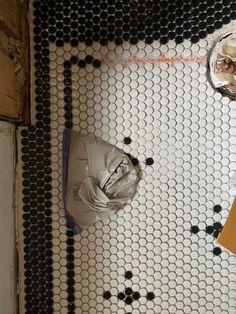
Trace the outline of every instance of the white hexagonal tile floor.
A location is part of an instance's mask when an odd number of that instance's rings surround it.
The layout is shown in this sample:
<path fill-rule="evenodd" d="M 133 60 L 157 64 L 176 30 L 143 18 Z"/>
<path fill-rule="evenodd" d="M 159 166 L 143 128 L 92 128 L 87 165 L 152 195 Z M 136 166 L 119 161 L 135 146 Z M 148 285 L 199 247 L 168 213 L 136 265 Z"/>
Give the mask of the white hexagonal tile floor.
<path fill-rule="evenodd" d="M 45 83 L 42 90 L 50 93 L 48 97 L 50 109 L 47 116 L 50 120 L 50 128 L 46 133 L 50 144 L 51 202 L 51 224 L 53 292 L 53 313 L 100 314 L 141 314 L 234 314 L 236 310 L 236 257 L 216 244 L 216 240 L 225 222 L 232 199 L 228 181 L 236 166 L 235 149 L 236 129 L 235 125 L 236 102 L 224 97 L 212 88 L 207 77 L 207 56 L 215 39 L 235 26 L 234 22 L 194 44 L 187 40 L 179 44 L 172 41 L 162 45 L 158 40 L 148 45 L 141 41 L 134 45 L 126 42 L 119 46 L 112 42 L 105 46 L 95 43 L 89 46 L 81 42 L 75 47 L 68 42 L 59 47 L 51 42 L 48 48 L 49 81 Z M 71 127 L 84 134 L 98 137 L 122 149 L 132 156 L 137 167 L 140 179 L 136 197 L 114 216 L 87 229 L 73 239 L 68 232 L 64 212 L 62 196 L 62 136 L 64 127 Z M 35 68 L 32 39 L 32 95 L 33 105 L 36 97 L 40 97 L 40 81 L 37 76 L 40 69 Z M 38 108 L 32 111 L 33 125 L 41 120 L 42 111 L 48 108 Z M 37 132 L 37 126 L 21 136 L 22 140 Z M 75 310 L 69 308 L 71 302 L 75 306 Z M 27 154 L 27 149 L 22 153 Z"/>

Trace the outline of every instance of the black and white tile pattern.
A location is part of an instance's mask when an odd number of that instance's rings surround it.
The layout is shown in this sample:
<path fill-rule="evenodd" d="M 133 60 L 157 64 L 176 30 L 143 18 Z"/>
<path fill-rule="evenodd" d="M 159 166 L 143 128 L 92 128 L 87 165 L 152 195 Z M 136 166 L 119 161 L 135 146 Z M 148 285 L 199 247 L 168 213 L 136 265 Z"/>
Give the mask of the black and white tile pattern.
<path fill-rule="evenodd" d="M 32 111 L 32 126 L 21 131 L 21 145 L 24 251 L 24 292 L 23 313 L 129 314 L 202 313 L 234 314 L 236 310 L 236 258 L 216 244 L 216 240 L 224 224 L 232 198 L 227 182 L 236 165 L 235 158 L 235 121 L 236 104 L 213 90 L 207 79 L 206 58 L 215 38 L 235 27 L 236 7 L 233 1 L 167 1 L 92 1 L 33 1 L 30 10 L 31 19 Z M 97 136 L 123 149 L 139 168 L 140 181 L 138 191 L 134 200 L 116 215 L 85 230 L 81 235 L 73 238 L 65 220 L 62 198 L 62 141 L 62 134 L 65 127 L 74 129 L 88 135 Z"/>
<path fill-rule="evenodd" d="M 76 48 L 79 42 L 84 42 L 87 46 L 91 46 L 95 42 L 100 42 L 100 44 L 105 46 L 110 42 L 115 42 L 117 46 L 127 41 L 135 45 L 140 39 L 151 45 L 154 40 L 160 40 L 161 43 L 165 44 L 170 40 L 174 40 L 178 43 L 182 43 L 184 39 L 189 39 L 194 43 L 207 36 L 231 21 L 236 18 L 236 5 L 233 1 L 227 0 L 219 1 L 213 0 L 209 0 L 202 2 L 195 0 L 191 1 L 175 0 L 168 1 L 136 0 L 125 0 L 119 1 L 115 0 L 99 1 L 101 0 L 85 1 L 52 1 L 34 1 L 35 14 L 34 23 L 34 35 L 39 35 L 42 31 L 47 32 L 42 38 L 47 38 L 52 42 L 56 42 L 57 46 L 62 47 L 64 43 L 69 43 Z"/>

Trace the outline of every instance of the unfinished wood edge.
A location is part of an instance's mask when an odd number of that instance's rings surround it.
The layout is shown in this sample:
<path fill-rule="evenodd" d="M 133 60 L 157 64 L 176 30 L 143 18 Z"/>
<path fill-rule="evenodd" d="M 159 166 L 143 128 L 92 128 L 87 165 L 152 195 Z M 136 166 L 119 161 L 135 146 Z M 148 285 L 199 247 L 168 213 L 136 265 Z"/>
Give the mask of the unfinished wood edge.
<path fill-rule="evenodd" d="M 26 126 L 30 125 L 30 69 L 30 60 L 29 49 L 30 51 L 29 44 L 29 21 L 28 17 L 29 7 L 29 2 L 30 1 L 26 0 L 20 3 L 19 14 L 19 23 L 21 31 L 22 54 L 21 59 L 24 79 L 20 97 L 21 107 L 20 116 L 18 121 L 21 125 Z"/>
<path fill-rule="evenodd" d="M 30 82 L 29 80 L 30 87 L 30 91 L 29 98 L 30 96 L 31 107 L 30 114 L 31 124 L 35 124 L 36 122 L 35 115 L 36 117 L 35 98 L 35 91 L 34 93 L 35 85 L 35 76 L 34 57 L 34 51 L 33 32 L 33 17 L 34 19 L 33 12 L 33 5 L 29 6 L 28 16 L 29 22 L 29 53 L 30 67 L 29 65 L 30 71 Z"/>

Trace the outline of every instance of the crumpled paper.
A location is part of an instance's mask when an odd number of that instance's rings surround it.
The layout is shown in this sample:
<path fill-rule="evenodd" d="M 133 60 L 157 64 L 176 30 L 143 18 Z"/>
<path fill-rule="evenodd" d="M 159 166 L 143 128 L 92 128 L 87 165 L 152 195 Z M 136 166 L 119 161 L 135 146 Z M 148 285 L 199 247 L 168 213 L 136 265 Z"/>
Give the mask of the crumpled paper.
<path fill-rule="evenodd" d="M 119 149 L 114 146 L 99 139 L 84 136 L 72 130 L 65 129 L 63 139 L 63 197 L 67 220 L 70 227 L 75 234 L 79 233 L 85 228 L 99 221 L 109 217 L 126 204 L 134 195 L 136 190 L 138 178 L 136 171 L 131 161 L 127 155 Z"/>
<path fill-rule="evenodd" d="M 209 60 L 210 73 L 210 77 L 213 87 L 220 91 L 223 95 L 227 96 L 232 99 L 236 99 L 236 32 L 231 33 L 225 34 L 219 38 L 212 50 Z"/>

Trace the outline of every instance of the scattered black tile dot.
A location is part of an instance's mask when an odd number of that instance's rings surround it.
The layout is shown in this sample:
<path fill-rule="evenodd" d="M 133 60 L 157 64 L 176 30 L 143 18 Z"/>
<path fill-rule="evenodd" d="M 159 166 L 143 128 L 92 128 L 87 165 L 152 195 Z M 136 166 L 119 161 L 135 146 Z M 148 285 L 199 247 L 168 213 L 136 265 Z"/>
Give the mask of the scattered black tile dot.
<path fill-rule="evenodd" d="M 213 208 L 214 212 L 219 213 L 222 209 L 221 205 L 215 205 Z"/>
<path fill-rule="evenodd" d="M 131 138 L 129 137 L 125 137 L 124 139 L 124 143 L 127 145 L 131 143 Z"/>
<path fill-rule="evenodd" d="M 132 158 L 131 161 L 134 166 L 138 166 L 139 164 L 139 160 L 135 158 Z"/>
<path fill-rule="evenodd" d="M 121 292 L 117 294 L 119 295 L 117 296 L 119 300 L 124 300 L 125 298 L 125 294 Z"/>
<path fill-rule="evenodd" d="M 214 231 L 214 227 L 212 226 L 207 226 L 205 230 L 207 234 L 212 234 Z"/>
<path fill-rule="evenodd" d="M 134 166 L 137 166 L 139 163 L 138 159 L 134 158 L 134 157 L 127 153 L 126 154 L 129 158 Z"/>
<path fill-rule="evenodd" d="M 139 292 L 134 292 L 132 296 L 134 300 L 137 300 L 141 297 Z"/>
<path fill-rule="evenodd" d="M 101 66 L 101 61 L 97 59 L 96 58 L 93 62 L 93 66 L 96 68 L 102 67 Z"/>
<path fill-rule="evenodd" d="M 133 273 L 130 271 L 126 271 L 125 276 L 126 279 L 131 279 L 133 277 Z"/>
<path fill-rule="evenodd" d="M 218 231 L 221 231 L 222 229 L 222 224 L 219 222 L 215 222 L 213 225 L 214 229 Z"/>
<path fill-rule="evenodd" d="M 87 55 L 85 58 L 85 62 L 88 64 L 92 64 L 93 62 L 93 57 L 91 55 Z"/>
<path fill-rule="evenodd" d="M 146 164 L 149 166 L 154 164 L 154 162 L 153 158 L 147 158 L 146 160 Z"/>
<path fill-rule="evenodd" d="M 153 292 L 148 292 L 147 295 L 147 299 L 151 301 L 152 300 L 156 297 L 155 296 Z"/>
<path fill-rule="evenodd" d="M 109 291 L 105 291 L 107 292 L 104 292 L 103 297 L 108 300 L 109 299 L 111 298 L 111 293 Z"/>
<path fill-rule="evenodd" d="M 192 226 L 191 228 L 191 232 L 195 234 L 197 234 L 199 231 L 199 227 L 197 226 Z"/>
<path fill-rule="evenodd" d="M 131 296 L 127 296 L 125 299 L 125 303 L 128 305 L 131 305 L 133 302 L 133 298 Z"/>
<path fill-rule="evenodd" d="M 215 247 L 213 250 L 213 254 L 217 256 L 219 256 L 222 252 L 221 248 L 219 247 Z"/>
<path fill-rule="evenodd" d="M 125 294 L 128 295 L 132 295 L 133 291 L 131 288 L 126 288 L 125 290 Z"/>

